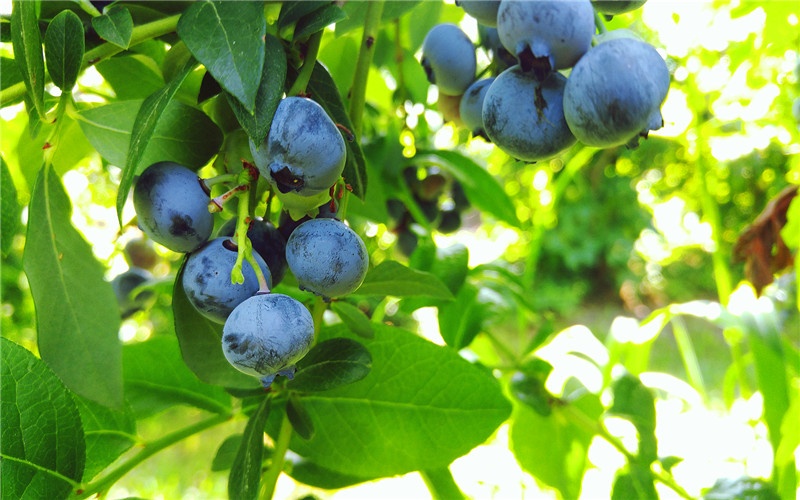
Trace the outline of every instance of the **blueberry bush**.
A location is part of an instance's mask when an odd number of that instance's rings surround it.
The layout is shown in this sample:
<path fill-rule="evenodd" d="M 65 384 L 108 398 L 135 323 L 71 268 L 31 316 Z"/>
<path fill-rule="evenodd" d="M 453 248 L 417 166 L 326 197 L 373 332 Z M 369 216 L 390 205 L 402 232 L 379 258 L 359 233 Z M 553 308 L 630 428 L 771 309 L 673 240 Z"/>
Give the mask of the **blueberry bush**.
<path fill-rule="evenodd" d="M 402 496 L 396 482 L 409 479 L 431 498 L 797 498 L 800 434 L 800 301 L 797 290 L 800 238 L 800 18 L 793 2 L 677 3 L 585 0 L 223 1 L 170 2 L 13 0 L 0 18 L 2 261 L 0 451 L 3 498 L 326 498 L 341 495 Z"/>

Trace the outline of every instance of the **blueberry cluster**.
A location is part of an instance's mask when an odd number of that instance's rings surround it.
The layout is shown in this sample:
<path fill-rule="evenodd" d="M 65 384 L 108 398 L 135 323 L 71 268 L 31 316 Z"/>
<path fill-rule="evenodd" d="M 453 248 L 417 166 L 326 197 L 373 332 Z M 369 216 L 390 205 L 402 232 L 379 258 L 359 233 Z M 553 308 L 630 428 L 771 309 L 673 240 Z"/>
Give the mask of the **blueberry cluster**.
<path fill-rule="evenodd" d="M 463 188 L 457 180 L 448 177 L 446 173 L 434 167 L 422 168 L 408 166 L 402 172 L 403 191 L 409 192 L 429 227 L 444 234 L 453 233 L 462 226 L 462 213 L 471 206 L 464 193 Z M 408 257 L 417 246 L 418 238 L 415 228 L 418 223 L 406 203 L 396 198 L 388 198 L 387 203 L 387 211 L 394 223 L 392 230 L 398 237 L 398 249 Z"/>
<path fill-rule="evenodd" d="M 368 254 L 364 242 L 351 228 L 326 210 L 333 202 L 331 195 L 340 179 L 346 159 L 346 147 L 341 132 L 318 103 L 303 97 L 286 97 L 278 104 L 269 133 L 261 145 L 249 142 L 255 165 L 246 166 L 233 187 L 223 195 L 211 198 L 209 185 L 230 180 L 202 179 L 187 167 L 171 162 L 154 163 L 144 170 L 134 184 L 133 201 L 140 229 L 152 240 L 173 251 L 186 254 L 179 277 L 187 299 L 200 314 L 212 322 L 223 324 L 222 349 L 227 360 L 240 371 L 258 377 L 266 388 L 278 374 L 292 377 L 295 363 L 307 353 L 314 340 L 314 323 L 307 308 L 296 299 L 270 290 L 282 281 L 288 267 L 300 287 L 328 300 L 351 293 L 361 285 L 368 269 Z M 259 177 L 266 179 L 270 189 L 281 202 L 287 217 L 281 228 L 264 219 L 248 215 L 246 239 L 237 236 L 237 227 L 244 227 L 236 217 L 223 224 L 212 238 L 216 213 L 229 198 L 237 197 L 244 204 Z M 119 280 L 115 285 L 126 298 L 132 283 L 141 283 L 136 273 Z M 287 215 L 294 209 L 306 212 L 320 207 L 318 217 L 295 220 Z M 248 244 L 246 250 L 238 246 L 243 241 Z"/>
<path fill-rule="evenodd" d="M 640 138 L 663 126 L 661 107 L 669 89 L 670 75 L 666 64 L 656 49 L 629 30 L 618 30 L 596 34 L 596 15 L 612 16 L 639 8 L 645 1 L 551 0 L 458 0 L 457 4 L 478 21 L 483 42 L 494 58 L 487 75 L 476 79 L 477 59 L 473 43 L 457 25 L 448 23 L 436 25 L 428 32 L 423 43 L 421 63 L 431 83 L 437 85 L 441 100 L 459 99 L 458 112 L 453 118 L 477 136 L 482 136 L 516 159 L 531 162 L 551 158 L 578 142 L 600 148 L 624 145 L 635 148 Z"/>

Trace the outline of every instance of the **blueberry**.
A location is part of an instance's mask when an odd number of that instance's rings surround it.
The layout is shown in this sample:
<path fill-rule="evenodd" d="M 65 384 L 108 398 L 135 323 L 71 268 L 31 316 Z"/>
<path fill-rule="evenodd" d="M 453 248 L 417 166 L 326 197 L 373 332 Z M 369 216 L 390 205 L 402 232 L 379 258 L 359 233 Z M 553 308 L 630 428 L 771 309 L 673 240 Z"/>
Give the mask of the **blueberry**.
<path fill-rule="evenodd" d="M 482 116 L 485 132 L 493 143 L 512 157 L 526 161 L 534 161 L 549 158 L 564 150 L 577 141 L 567 126 L 563 112 L 562 102 L 566 78 L 559 73 L 555 72 L 542 82 L 538 82 L 532 74 L 524 72 L 518 64 L 501 73 L 489 87 L 484 98 Z"/>
<path fill-rule="evenodd" d="M 500 39 L 504 47 L 518 58 L 520 65 L 524 71 L 533 71 L 538 80 L 544 80 L 551 71 L 572 67 L 590 47 L 592 36 L 595 30 L 594 13 L 590 0 L 502 0 L 498 11 L 497 28 Z"/>
<path fill-rule="evenodd" d="M 427 34 L 423 42 L 421 63 L 426 72 L 429 82 L 437 85 L 439 93 L 454 96 L 461 95 L 474 80 L 477 66 L 475 51 L 472 42 L 467 36 L 457 25 L 449 23 L 435 25 Z"/>
<path fill-rule="evenodd" d="M 153 276 L 149 271 L 134 266 L 113 278 L 111 284 L 119 305 L 121 317 L 124 319 L 136 312 L 143 309 L 148 300 L 152 297 L 152 291 L 143 291 L 134 295 L 131 294 L 136 288 L 153 280 Z"/>
<path fill-rule="evenodd" d="M 500 0 L 456 0 L 456 5 L 461 7 L 467 14 L 474 18 L 480 23 L 487 26 L 493 27 L 497 25 L 497 15 L 500 3 Z"/>
<path fill-rule="evenodd" d="M 294 365 L 307 354 L 314 341 L 314 323 L 311 315 L 305 306 L 297 300 L 282 294 L 269 293 L 256 295 L 246 300 L 234 309 L 223 326 L 222 346 L 225 357 L 234 367 L 242 372 L 260 379 L 264 387 L 269 387 L 276 375 L 281 374 L 291 378 L 294 372 Z"/>
<path fill-rule="evenodd" d="M 322 218 L 308 220 L 296 228 L 287 241 L 286 256 L 289 268 L 296 277 L 301 289 L 307 290 L 326 298 L 337 297 L 348 294 L 356 290 L 362 283 L 368 269 L 368 256 L 365 245 L 359 236 L 345 224 L 337 219 Z"/>
<path fill-rule="evenodd" d="M 197 248 L 208 240 L 213 230 L 213 216 L 208 210 L 209 194 L 202 181 L 192 170 L 173 162 L 158 162 L 146 168 L 137 180 L 134 188 L 133 201 L 139 225 L 143 232 L 156 242 L 173 251 L 185 253 Z"/>
<path fill-rule="evenodd" d="M 460 114 L 461 120 L 466 128 L 476 136 L 481 136 L 485 135 L 482 117 L 482 108 L 486 92 L 491 84 L 496 78 L 490 77 L 478 80 L 471 84 L 462 97 L 460 104 Z"/>
<path fill-rule="evenodd" d="M 124 255 L 126 260 L 131 267 L 136 267 L 144 269 L 152 269 L 159 262 L 159 257 L 150 241 L 142 238 L 136 238 L 129 241 L 126 245 L 124 251 Z"/>
<path fill-rule="evenodd" d="M 187 257 L 183 270 L 182 283 L 188 300 L 203 316 L 217 323 L 224 323 L 234 308 L 247 299 L 255 295 L 259 290 L 259 284 L 255 273 L 250 263 L 244 260 L 242 268 L 244 279 L 242 284 L 232 283 L 231 272 L 238 256 L 236 244 L 228 237 L 219 237 L 210 241 Z M 255 251 L 254 256 L 266 278 L 269 286 L 271 286 L 271 277 L 269 268 L 261 256 Z"/>
<path fill-rule="evenodd" d="M 253 248 L 264 260 L 269 268 L 272 278 L 272 285 L 277 286 L 283 279 L 287 266 L 285 256 L 286 239 L 272 223 L 261 218 L 256 218 L 250 222 L 247 235 L 251 242 Z M 234 235 L 238 218 L 234 217 L 224 224 L 218 231 L 217 236 L 227 236 L 231 237 Z"/>
<path fill-rule="evenodd" d="M 564 93 L 564 113 L 569 127 L 579 141 L 590 146 L 607 147 L 624 144 L 635 145 L 640 135 L 646 136 L 648 131 L 660 128 L 663 124 L 660 108 L 669 90 L 670 76 L 666 63 L 653 46 L 633 38 L 623 37 L 604 41 L 590 50 L 571 71 Z"/>
<path fill-rule="evenodd" d="M 256 165 L 263 176 L 282 193 L 294 193 L 304 196 L 312 196 L 328 191 L 330 187 L 338 181 L 344 168 L 346 157 L 346 147 L 342 134 L 322 107 L 311 99 L 293 96 L 282 99 L 277 108 L 267 138 L 258 147 L 250 140 L 250 148 Z"/>

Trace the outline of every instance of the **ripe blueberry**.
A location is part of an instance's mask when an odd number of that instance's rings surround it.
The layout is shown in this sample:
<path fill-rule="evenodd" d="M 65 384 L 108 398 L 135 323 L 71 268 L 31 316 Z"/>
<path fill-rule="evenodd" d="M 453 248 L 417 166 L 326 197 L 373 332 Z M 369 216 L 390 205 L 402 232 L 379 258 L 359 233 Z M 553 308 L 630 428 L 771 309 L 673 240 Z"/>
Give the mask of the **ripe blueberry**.
<path fill-rule="evenodd" d="M 153 240 L 171 250 L 184 253 L 192 251 L 207 241 L 213 231 L 213 215 L 208 211 L 209 193 L 202 180 L 192 170 L 173 162 L 158 162 L 146 168 L 137 180 L 134 188 L 133 201 L 138 220 L 139 227 Z"/>
<path fill-rule="evenodd" d="M 288 266 L 297 279 L 301 289 L 310 291 L 325 298 L 338 297 L 355 291 L 362 283 L 368 269 L 368 254 L 362 239 L 351 229 L 338 219 L 322 218 L 308 220 L 296 228 L 287 241 L 286 254 Z"/>
<path fill-rule="evenodd" d="M 203 316 L 217 323 L 224 323 L 235 307 L 259 291 L 259 282 L 250 263 L 244 260 L 242 268 L 244 279 L 243 284 L 231 283 L 231 271 L 237 259 L 237 247 L 229 237 L 219 237 L 210 241 L 187 257 L 183 270 L 182 283 L 188 300 Z M 254 252 L 254 256 L 269 285 L 271 286 L 271 277 L 269 268 L 261 256 Z"/>
<path fill-rule="evenodd" d="M 264 387 L 268 387 L 279 373 L 290 378 L 294 375 L 294 365 L 307 354 L 313 343 L 314 337 L 314 323 L 311 315 L 304 305 L 295 299 L 281 294 L 270 293 L 256 295 L 246 300 L 236 307 L 229 316 L 223 328 L 222 346 L 225 357 L 233 366 L 242 372 L 260 379 Z"/>
<path fill-rule="evenodd" d="M 482 115 L 483 102 L 488 88 L 495 79 L 494 77 L 489 77 L 478 80 L 471 84 L 462 97 L 460 103 L 460 115 L 463 125 L 476 136 L 485 136 Z"/>
<path fill-rule="evenodd" d="M 421 63 L 426 72 L 429 82 L 437 85 L 439 93 L 454 96 L 461 95 L 474 80 L 477 66 L 475 51 L 472 42 L 467 36 L 457 25 L 449 23 L 435 25 L 427 34 L 423 42 Z"/>
<path fill-rule="evenodd" d="M 330 187 L 338 181 L 344 168 L 346 157 L 346 147 L 342 134 L 322 107 L 316 102 L 308 98 L 291 96 L 282 99 L 276 110 L 268 136 L 262 144 L 256 146 L 251 140 L 250 147 L 254 160 L 262 176 L 270 181 L 282 193 L 295 193 L 302 196 L 313 196 L 328 191 Z"/>

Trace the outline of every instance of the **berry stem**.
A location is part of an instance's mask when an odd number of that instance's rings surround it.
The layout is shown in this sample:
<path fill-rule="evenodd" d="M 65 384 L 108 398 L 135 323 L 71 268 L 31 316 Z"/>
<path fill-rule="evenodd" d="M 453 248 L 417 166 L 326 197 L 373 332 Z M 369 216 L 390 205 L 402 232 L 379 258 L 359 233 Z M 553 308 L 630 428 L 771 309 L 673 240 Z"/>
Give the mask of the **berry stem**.
<path fill-rule="evenodd" d="M 365 19 L 363 36 L 356 64 L 353 82 L 350 92 L 351 97 L 349 109 L 349 115 L 352 125 L 352 131 L 359 142 L 361 136 L 367 84 L 370 66 L 375 49 L 375 44 L 378 34 L 384 2 L 381 0 L 368 2 Z"/>
<path fill-rule="evenodd" d="M 303 64 L 296 79 L 287 93 L 287 96 L 294 96 L 304 94 L 311 77 L 316 61 L 323 32 L 319 31 L 309 38 L 306 52 Z"/>
<path fill-rule="evenodd" d="M 594 15 L 595 21 L 595 25 L 597 29 L 598 33 L 605 33 L 607 32 L 607 28 L 604 21 L 603 17 L 599 12 L 595 11 Z"/>
<path fill-rule="evenodd" d="M 468 498 L 461 490 L 453 477 L 448 466 L 420 471 L 420 474 L 434 499 L 448 499 L 458 500 Z"/>
<path fill-rule="evenodd" d="M 286 453 L 288 449 L 293 430 L 285 409 L 283 410 L 283 416 L 280 428 L 275 444 L 274 450 L 272 455 L 273 459 L 269 468 L 263 478 L 261 493 L 259 498 L 266 499 L 272 499 L 274 495 L 277 481 L 282 471 Z"/>
<path fill-rule="evenodd" d="M 249 190 L 249 184 L 242 184 L 244 185 L 239 185 L 212 199 L 209 203 L 208 208 L 210 212 L 214 213 L 221 212 L 225 203 L 238 194 Z"/>
<path fill-rule="evenodd" d="M 237 178 L 236 174 L 223 174 L 216 176 L 205 179 L 202 180 L 209 189 L 216 184 L 234 182 Z"/>

